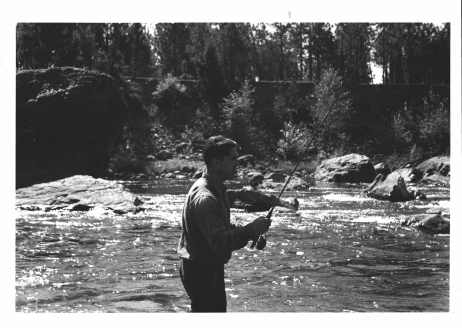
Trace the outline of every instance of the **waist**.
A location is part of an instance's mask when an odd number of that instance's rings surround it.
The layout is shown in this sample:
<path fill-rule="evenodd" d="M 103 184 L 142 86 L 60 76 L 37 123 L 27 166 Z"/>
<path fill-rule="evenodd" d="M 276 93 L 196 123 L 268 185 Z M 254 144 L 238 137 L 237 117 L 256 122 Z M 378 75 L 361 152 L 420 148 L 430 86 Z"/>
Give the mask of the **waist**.
<path fill-rule="evenodd" d="M 199 268 L 217 270 L 223 270 L 224 268 L 224 264 L 215 264 L 199 262 L 199 261 L 182 258 L 181 259 L 185 265 L 196 267 Z"/>

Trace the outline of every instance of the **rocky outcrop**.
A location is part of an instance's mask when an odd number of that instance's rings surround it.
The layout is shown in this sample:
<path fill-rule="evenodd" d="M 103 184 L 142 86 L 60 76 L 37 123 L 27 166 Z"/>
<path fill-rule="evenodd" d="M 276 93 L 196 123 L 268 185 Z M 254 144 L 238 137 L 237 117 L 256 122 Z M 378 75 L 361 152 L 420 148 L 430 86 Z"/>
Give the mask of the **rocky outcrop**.
<path fill-rule="evenodd" d="M 238 158 L 238 160 L 240 164 L 240 166 L 245 167 L 246 167 L 250 164 L 253 166 L 255 166 L 255 158 L 254 156 L 249 154 L 250 155 L 244 155 Z"/>
<path fill-rule="evenodd" d="M 374 198 L 380 200 L 385 200 L 393 202 L 403 202 L 415 199 L 415 195 L 411 193 L 407 190 L 406 185 L 402 176 L 398 172 L 394 172 L 385 177 L 381 174 L 377 175 L 372 184 L 365 190 L 365 194 L 369 197 Z"/>
<path fill-rule="evenodd" d="M 405 219 L 401 221 L 401 226 L 410 226 L 415 228 L 420 231 L 430 234 L 450 234 L 450 220 L 444 218 L 437 214 L 422 214 L 420 215 L 416 215 Z"/>
<path fill-rule="evenodd" d="M 53 181 L 76 175 L 89 175 L 95 177 L 104 177 L 110 160 L 121 137 L 128 114 L 128 106 L 115 80 L 108 75 L 74 68 L 65 67 L 37 70 L 20 71 L 16 76 L 16 188 L 21 188 L 44 182 Z"/>
<path fill-rule="evenodd" d="M 273 182 L 278 182 L 280 183 L 285 182 L 286 177 L 285 175 L 281 173 L 280 173 L 275 172 L 267 174 L 264 178 L 265 180 Z"/>
<path fill-rule="evenodd" d="M 374 167 L 376 174 L 383 174 L 381 175 L 385 176 L 391 173 L 391 170 L 383 163 L 378 163 L 380 164 L 376 164 Z"/>
<path fill-rule="evenodd" d="M 140 208 L 141 202 L 136 196 L 121 184 L 113 181 L 109 181 L 102 179 L 96 179 L 89 176 L 78 175 L 69 178 L 42 184 L 38 184 L 25 188 L 18 189 L 16 192 L 16 206 L 22 209 L 33 209 L 37 207 L 48 209 L 53 209 L 66 208 L 72 210 L 88 210 L 96 206 L 100 206 L 114 211 L 118 213 L 135 212 Z"/>
<path fill-rule="evenodd" d="M 376 173 L 373 165 L 369 158 L 363 155 L 355 154 L 351 154 L 340 157 L 324 160 L 318 168 L 315 174 L 315 179 L 319 181 L 328 182 L 341 182 L 358 183 L 362 182 L 369 183 L 373 181 L 376 175 Z"/>
<path fill-rule="evenodd" d="M 164 160 L 164 161 L 168 159 L 172 159 L 173 157 L 173 153 L 165 150 L 161 150 L 160 152 L 156 154 L 156 159 L 160 160 Z"/>
<path fill-rule="evenodd" d="M 413 167 L 403 167 L 405 168 L 400 168 L 394 171 L 394 172 L 399 173 L 403 179 L 406 183 L 415 183 L 419 181 L 422 177 L 422 172 Z"/>
<path fill-rule="evenodd" d="M 421 172 L 422 178 L 421 183 L 437 183 L 446 184 L 446 185 L 450 183 L 450 158 L 445 156 L 440 156 L 431 158 L 419 164 L 415 169 Z"/>

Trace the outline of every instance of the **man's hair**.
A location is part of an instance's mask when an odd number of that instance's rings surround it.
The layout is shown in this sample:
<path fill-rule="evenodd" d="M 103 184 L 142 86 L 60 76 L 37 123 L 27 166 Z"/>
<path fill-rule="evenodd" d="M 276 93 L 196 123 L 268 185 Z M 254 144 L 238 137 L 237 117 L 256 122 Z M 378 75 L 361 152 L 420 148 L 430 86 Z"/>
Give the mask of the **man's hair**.
<path fill-rule="evenodd" d="M 224 156 L 230 154 L 231 149 L 235 147 L 239 152 L 240 148 L 239 145 L 234 141 L 230 139 L 226 138 L 222 136 L 212 136 L 205 143 L 203 151 L 203 155 L 204 161 L 208 168 L 212 162 L 213 158 L 217 158 L 223 160 Z"/>

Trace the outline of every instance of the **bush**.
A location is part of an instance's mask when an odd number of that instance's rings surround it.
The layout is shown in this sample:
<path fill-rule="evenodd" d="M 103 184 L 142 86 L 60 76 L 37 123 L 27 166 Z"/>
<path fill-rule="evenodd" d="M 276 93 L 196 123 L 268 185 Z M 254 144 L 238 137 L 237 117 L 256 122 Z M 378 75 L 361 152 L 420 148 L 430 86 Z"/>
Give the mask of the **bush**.
<path fill-rule="evenodd" d="M 178 158 L 174 158 L 166 161 L 158 161 L 147 164 L 147 173 L 152 174 L 156 173 L 158 174 L 170 172 L 181 171 L 184 166 L 188 166 L 190 168 L 194 168 L 197 170 L 202 171 L 205 167 L 205 163 L 203 162 L 192 161 L 179 159 Z"/>
<path fill-rule="evenodd" d="M 406 106 L 403 112 L 395 115 L 392 125 L 392 129 L 394 133 L 394 137 L 395 153 L 402 155 L 409 161 L 413 161 L 418 160 L 424 157 L 430 157 L 442 154 L 449 153 L 450 143 L 450 116 L 449 103 L 448 99 L 437 99 L 431 91 L 429 97 L 423 101 L 423 108 L 409 108 Z"/>
<path fill-rule="evenodd" d="M 253 110 L 253 104 L 254 102 L 251 96 L 254 91 L 246 80 L 239 92 L 230 94 L 224 101 L 222 108 L 224 120 L 222 127 L 223 133 L 237 142 L 241 147 L 242 154 L 252 154 L 259 158 L 263 157 L 267 154 L 269 137 L 261 127 L 256 125 L 255 116 Z"/>
<path fill-rule="evenodd" d="M 296 160 L 300 157 L 304 150 L 306 146 L 308 132 L 304 124 L 295 124 L 290 122 L 288 123 L 284 123 L 285 129 L 281 130 L 282 138 L 278 142 L 278 147 L 276 152 L 284 158 L 284 160 Z"/>
<path fill-rule="evenodd" d="M 124 157 L 120 157 L 118 158 L 114 158 L 112 162 L 111 163 L 116 173 L 124 172 L 137 173 L 145 173 L 146 171 L 146 165 L 145 161 L 135 160 L 130 158 Z"/>
<path fill-rule="evenodd" d="M 153 101 L 157 108 L 158 117 L 163 120 L 164 124 L 172 128 L 178 128 L 178 126 L 184 127 L 185 124 L 190 116 L 188 112 L 187 102 L 189 98 L 186 87 L 179 82 L 178 79 L 170 74 L 168 74 L 167 77 L 160 81 L 155 92 L 153 94 Z"/>
<path fill-rule="evenodd" d="M 349 140 L 348 133 L 348 129 L 354 125 L 349 123 L 350 112 L 352 108 L 352 101 L 348 92 L 344 92 L 340 93 L 342 86 L 342 78 L 334 69 L 330 68 L 322 74 L 320 82 L 315 86 L 315 90 L 313 95 L 316 100 L 312 106 L 310 106 L 311 116 L 313 121 L 311 128 L 313 134 L 320 124 L 330 109 L 331 109 L 318 134 L 318 144 L 320 149 L 336 149 L 346 146 L 345 142 Z"/>

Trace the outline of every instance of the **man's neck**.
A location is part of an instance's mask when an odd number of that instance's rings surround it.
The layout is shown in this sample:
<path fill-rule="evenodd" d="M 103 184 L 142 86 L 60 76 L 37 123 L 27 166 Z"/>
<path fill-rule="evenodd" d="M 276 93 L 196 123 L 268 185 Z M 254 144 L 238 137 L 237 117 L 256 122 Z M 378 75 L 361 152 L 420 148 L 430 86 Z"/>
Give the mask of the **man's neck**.
<path fill-rule="evenodd" d="M 214 179 L 220 182 L 220 183 L 224 183 L 225 180 L 222 179 L 218 173 L 213 170 L 211 170 L 208 168 L 206 168 L 204 172 L 205 173 Z"/>

